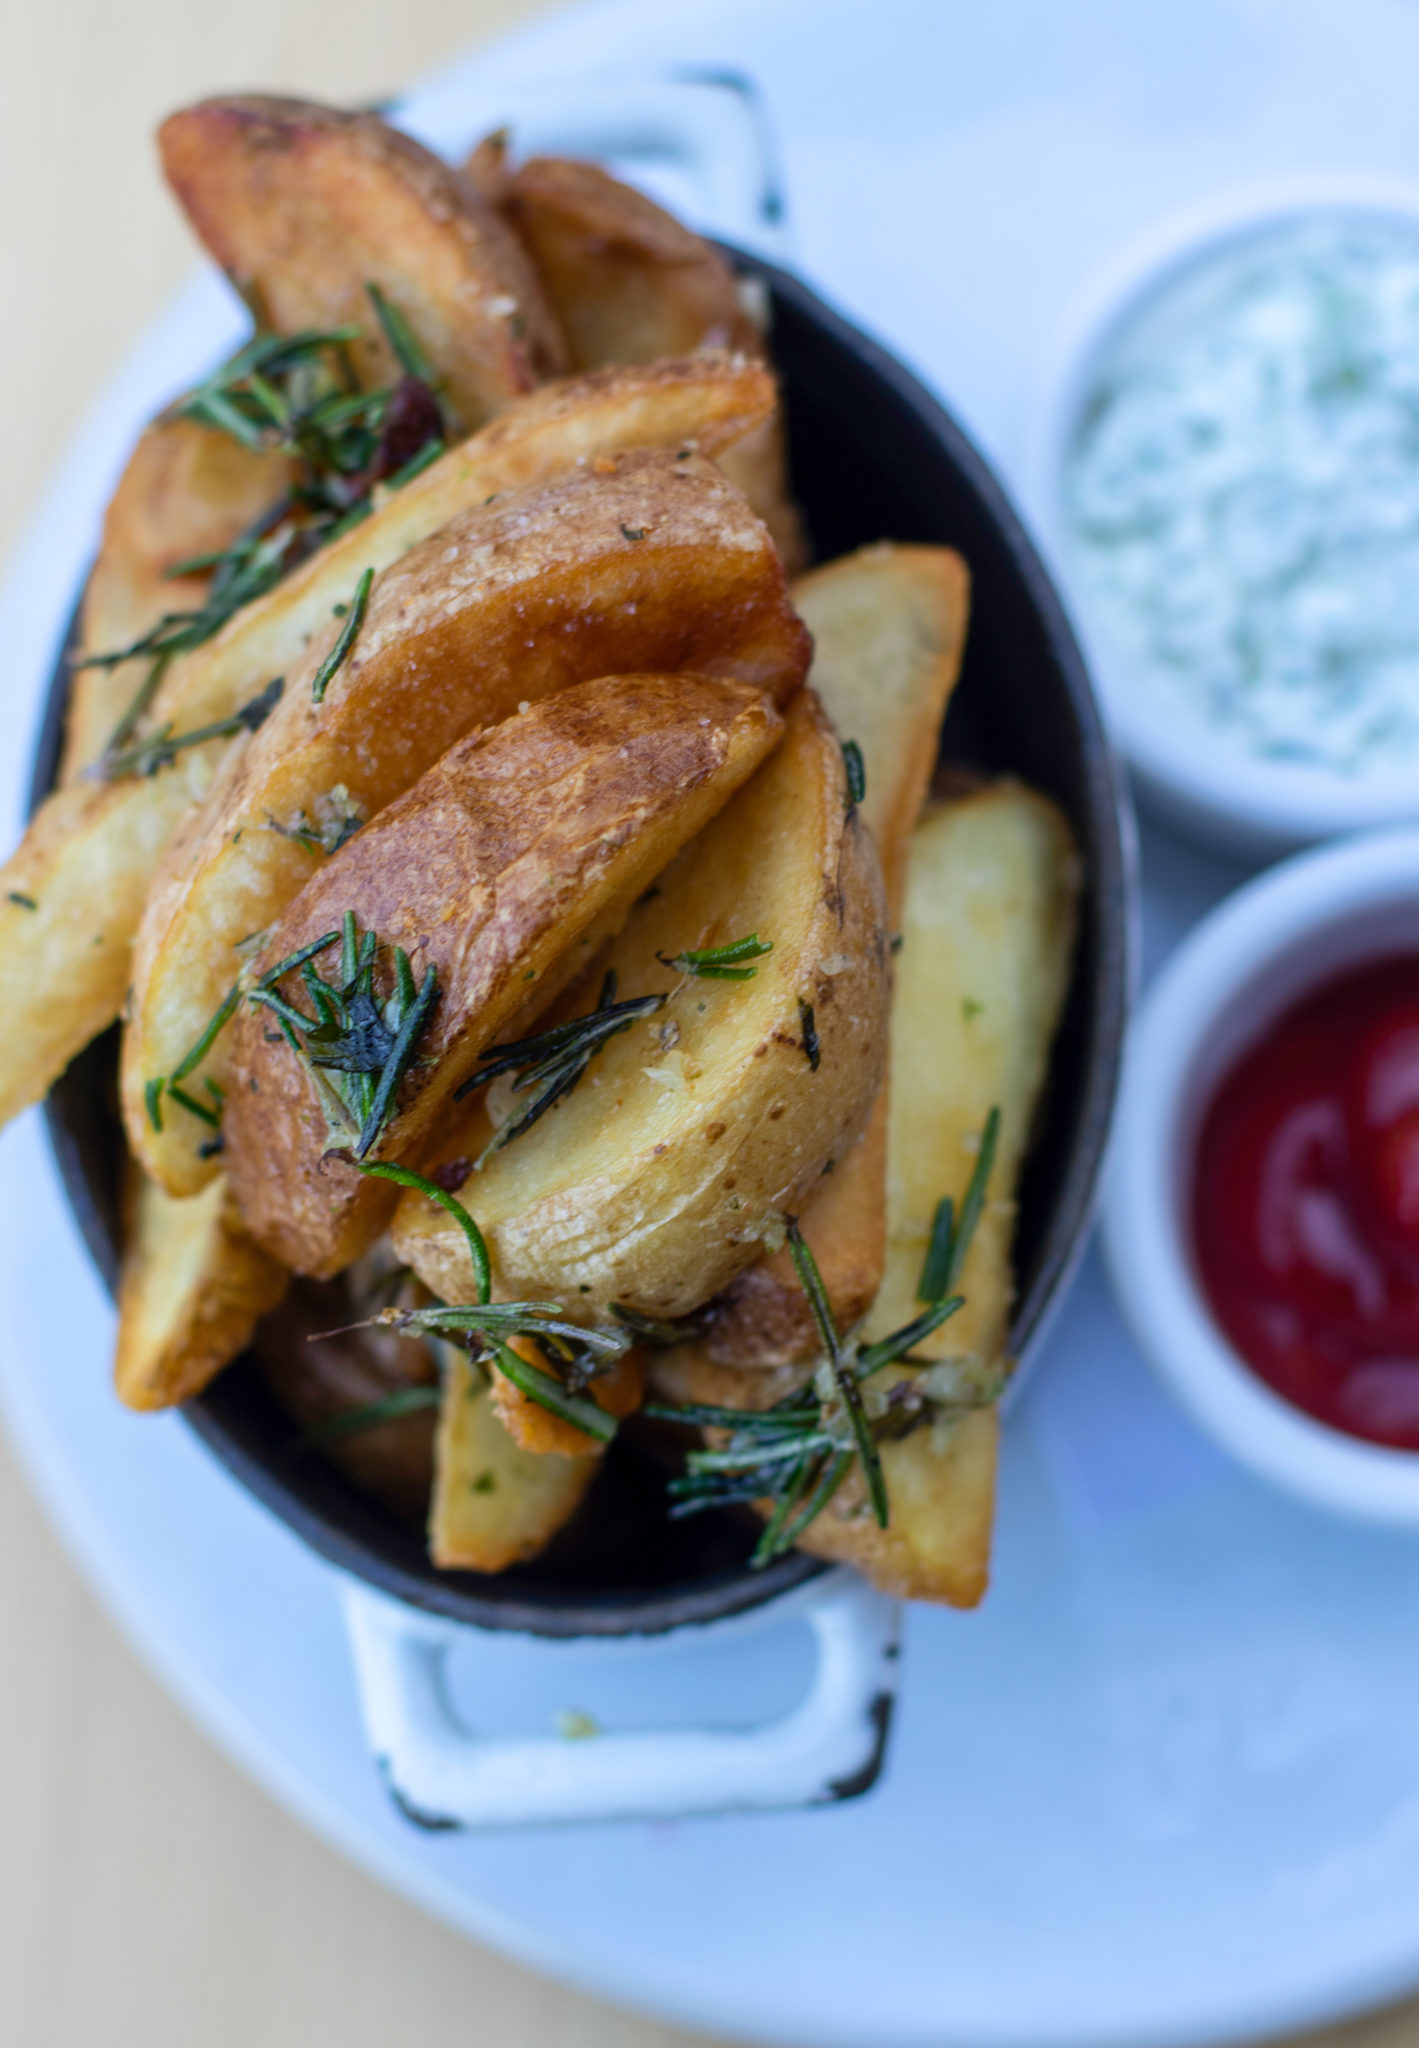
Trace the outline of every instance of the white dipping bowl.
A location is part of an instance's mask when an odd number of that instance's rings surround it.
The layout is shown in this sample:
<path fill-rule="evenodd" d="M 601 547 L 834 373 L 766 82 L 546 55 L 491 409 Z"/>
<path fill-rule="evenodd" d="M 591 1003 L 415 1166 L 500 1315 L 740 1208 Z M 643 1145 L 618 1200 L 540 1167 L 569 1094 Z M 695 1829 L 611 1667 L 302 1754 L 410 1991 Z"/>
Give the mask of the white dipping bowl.
<path fill-rule="evenodd" d="M 1218 732 L 1180 713 L 1135 670 L 1101 627 L 1084 578 L 1063 501 L 1066 466 L 1084 408 L 1103 371 L 1139 317 L 1191 272 L 1260 234 L 1318 214 L 1346 214 L 1404 224 L 1419 242 L 1419 185 L 1381 179 L 1335 178 L 1268 183 L 1171 217 L 1123 251 L 1085 283 L 1036 379 L 1037 396 L 1023 449 L 1024 493 L 1043 549 L 1069 603 L 1110 728 L 1149 806 L 1190 833 L 1250 858 L 1275 856 L 1322 839 L 1387 825 L 1419 821 L 1419 759 L 1402 770 L 1353 774 L 1249 758 Z"/>
<path fill-rule="evenodd" d="M 1302 995 L 1340 973 L 1395 952 L 1419 951 L 1419 829 L 1367 836 L 1295 857 L 1240 890 L 1195 929 L 1153 984 L 1133 1031 L 1115 1123 L 1103 1210 L 1104 1247 L 1117 1299 L 1140 1348 L 1199 1424 L 1228 1452 L 1262 1478 L 1327 1509 L 1365 1521 L 1419 1528 L 1419 1453 L 1370 1444 L 1330 1428 L 1281 1400 L 1245 1362 L 1215 1323 L 1195 1270 L 1189 1212 L 1198 1132 L 1215 1090 L 1240 1056 Z"/>

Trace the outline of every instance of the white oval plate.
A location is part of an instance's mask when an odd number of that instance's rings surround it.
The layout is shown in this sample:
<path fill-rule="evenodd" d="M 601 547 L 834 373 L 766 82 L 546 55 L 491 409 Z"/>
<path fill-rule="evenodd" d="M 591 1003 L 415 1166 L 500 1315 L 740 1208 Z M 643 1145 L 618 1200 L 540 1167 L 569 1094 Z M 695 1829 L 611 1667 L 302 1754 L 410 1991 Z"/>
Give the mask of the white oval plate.
<path fill-rule="evenodd" d="M 995 1588 L 979 1616 L 912 1611 L 903 1706 L 885 1785 L 855 1805 L 793 1816 L 469 1838 L 418 1833 L 390 1808 L 363 1751 L 331 1576 L 215 1467 L 178 1421 L 128 1417 L 107 1392 L 109 1316 L 60 1201 L 35 1118 L 0 1139 L 0 1383 L 11 1430 L 57 1525 L 134 1641 L 203 1725 L 275 1795 L 372 1872 L 448 1921 L 554 1975 L 690 2027 L 816 2048 L 1082 2048 L 1227 2040 L 1320 2022 L 1419 1984 L 1419 1563 L 1412 1541 L 1355 1531 L 1279 1498 L 1223 1463 L 1144 1372 L 1089 1261 L 1008 1434 Z M 1151 219 L 1235 181 L 1305 169 L 1403 174 L 1412 144 L 1419 15 L 1384 0 L 1189 0 L 1140 10 L 1129 0 L 1001 0 L 989 9 L 924 0 L 615 0 L 553 19 L 442 74 L 411 103 L 420 131 L 449 147 L 515 109 L 520 87 L 693 63 L 751 70 L 776 114 L 803 269 L 935 380 L 1009 476 L 1021 454 L 1016 432 L 1071 294 Z M 158 325 L 84 429 L 19 553 L 0 611 L 9 685 L 0 704 L 0 766 L 15 809 L 43 680 L 111 478 L 140 419 L 222 346 L 231 313 L 205 281 Z M 789 1630 L 703 1663 L 676 1649 L 481 1644 L 465 1654 L 458 1684 L 479 1726 L 546 1728 L 559 1707 L 629 1726 L 693 1702 L 725 1723 L 752 1718 L 792 1694 L 807 1649 Z M 1150 948 L 1160 955 L 1237 876 L 1154 838 L 1144 846 Z"/>

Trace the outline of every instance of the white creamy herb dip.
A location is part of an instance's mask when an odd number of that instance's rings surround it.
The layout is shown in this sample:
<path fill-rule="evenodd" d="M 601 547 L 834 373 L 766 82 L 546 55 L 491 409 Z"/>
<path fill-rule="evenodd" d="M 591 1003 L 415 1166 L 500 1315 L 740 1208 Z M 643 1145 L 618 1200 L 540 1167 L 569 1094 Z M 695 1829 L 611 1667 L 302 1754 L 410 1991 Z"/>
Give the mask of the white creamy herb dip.
<path fill-rule="evenodd" d="M 1334 211 L 1281 221 L 1217 248 L 1162 284 L 1112 336 L 1082 408 L 1064 469 L 1064 511 L 1073 561 L 1090 614 L 1138 686 L 1162 695 L 1238 753 L 1343 772 L 1402 768 L 1419 758 L 1419 226 L 1376 213 Z"/>

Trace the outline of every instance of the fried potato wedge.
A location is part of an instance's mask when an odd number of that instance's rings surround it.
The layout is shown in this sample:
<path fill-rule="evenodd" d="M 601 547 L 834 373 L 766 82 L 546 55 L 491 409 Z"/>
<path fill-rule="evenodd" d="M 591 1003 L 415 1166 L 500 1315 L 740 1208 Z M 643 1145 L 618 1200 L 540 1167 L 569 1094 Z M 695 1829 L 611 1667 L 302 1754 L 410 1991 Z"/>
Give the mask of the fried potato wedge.
<path fill-rule="evenodd" d="M 492 1394 L 480 1371 L 462 1357 L 451 1353 L 446 1371 L 436 1446 L 436 1475 L 429 1527 L 430 1555 L 438 1568 L 496 1572 L 535 1556 L 575 1512 L 598 1469 L 599 1456 L 545 1456 L 523 1448 L 508 1432 L 496 1413 Z"/>
<path fill-rule="evenodd" d="M 615 458 L 465 515 L 405 556 L 376 585 L 355 644 L 319 702 L 312 686 L 343 624 L 335 618 L 291 674 L 281 703 L 214 789 L 201 827 L 172 848 L 148 900 L 134 955 L 134 990 L 123 1060 L 124 1113 L 130 1143 L 152 1175 L 175 1193 L 194 1191 L 211 1173 L 196 1149 L 202 1126 L 181 1110 L 155 1129 L 147 1108 L 147 1084 L 182 1063 L 244 964 L 237 945 L 273 924 L 327 857 L 309 836 L 324 807 L 337 802 L 349 818 L 371 818 L 406 790 L 461 736 L 578 681 L 611 673 L 686 668 L 745 681 L 783 700 L 799 686 L 809 659 L 809 639 L 789 602 L 782 568 L 767 533 L 713 466 L 695 457 L 653 452 Z M 221 1082 L 226 1048 L 219 1040 L 205 1072 Z"/>
<path fill-rule="evenodd" d="M 937 1203 L 944 1194 L 961 1200 L 990 1108 L 1001 1108 L 999 1138 L 985 1205 L 961 1275 L 965 1307 L 913 1350 L 915 1356 L 999 1361 L 1005 1345 L 1013 1290 L 1011 1255 L 1019 1172 L 1068 983 L 1076 920 L 1078 862 L 1069 830 L 1057 809 L 1042 797 L 1007 781 L 928 812 L 913 840 L 891 1033 L 892 1086 L 888 1164 L 888 1255 L 884 1283 L 865 1326 L 868 1338 L 883 1337 L 920 1313 L 917 1291 Z M 884 1531 L 865 1513 L 858 1474 L 809 1528 L 799 1547 L 854 1566 L 887 1592 L 970 1607 L 982 1597 L 988 1578 L 996 1436 L 995 1415 L 981 1410 L 952 1424 L 937 1421 L 881 1449 L 892 1517 Z"/>
<path fill-rule="evenodd" d="M 950 549 L 883 543 L 823 566 L 795 582 L 792 598 L 815 640 L 811 681 L 841 738 L 860 747 L 866 776 L 861 812 L 876 841 L 883 872 L 889 929 L 899 925 L 912 837 L 937 757 L 940 729 L 960 668 L 969 610 L 969 574 L 960 556 Z M 726 1373 L 780 1367 L 816 1357 L 819 1344 L 812 1316 L 786 1248 L 750 1265 L 710 1309 L 703 1335 L 679 1360 L 687 1388 L 694 1386 L 693 1360 L 710 1370 L 684 1398 L 733 1403 L 734 1388 Z M 804 1209 L 799 1222 L 812 1245 L 840 1327 L 853 1328 L 867 1313 L 881 1286 L 886 1248 L 887 1101 L 891 1073 L 864 1137 Z"/>
<path fill-rule="evenodd" d="M 756 775 L 665 873 L 591 971 L 591 982 L 611 968 L 621 998 L 665 990 L 670 997 L 658 1014 L 608 1043 L 577 1090 L 469 1177 L 460 1194 L 487 1237 L 497 1285 L 515 1299 L 528 1290 L 594 1311 L 615 1301 L 656 1317 L 684 1315 L 725 1285 L 858 1137 L 879 1088 L 885 1049 L 889 981 L 879 866 L 870 837 L 846 802 L 842 752 L 812 692 L 805 691 L 789 706 L 784 739 Z M 399 1206 L 393 1235 L 397 1251 L 444 1300 L 468 1300 L 473 1278 L 462 1235 L 412 1196 Z M 734 982 L 678 974 L 664 963 L 686 950 L 723 945 L 753 933 L 773 943 L 750 980 Z M 482 1144 L 477 1131 L 449 1141 L 476 1158 Z M 810 1061 L 808 1028 L 817 1032 L 818 1065 Z"/>
<path fill-rule="evenodd" d="M 422 1165 L 485 1046 L 508 1039 L 576 974 L 678 851 L 723 807 L 774 746 L 784 728 L 770 702 L 755 687 L 681 674 L 613 677 L 578 685 L 462 741 L 317 873 L 276 926 L 253 971 L 257 976 L 355 915 L 360 930 L 407 952 L 417 984 L 436 972 L 438 995 L 389 1115 L 369 1155 Z M 224 1161 L 253 1234 L 293 1270 L 323 1278 L 341 1271 L 384 1229 L 398 1191 L 330 1151 L 356 1142 L 359 1123 L 333 1128 L 314 1069 L 275 1029 L 269 1010 L 251 1004 L 233 1023 Z M 300 976 L 292 973 L 279 986 L 292 1005 L 309 1004 Z"/>
<path fill-rule="evenodd" d="M 158 131 L 164 173 L 198 235 L 264 325 L 282 333 L 356 325 L 363 332 L 350 351 L 363 386 L 395 383 L 401 371 L 372 313 L 365 285 L 374 283 L 408 323 L 440 377 L 442 391 L 466 433 L 563 366 L 561 339 L 527 259 L 504 223 L 465 178 L 373 114 L 344 112 L 293 99 L 253 95 L 211 99 L 173 114 Z"/>
<path fill-rule="evenodd" d="M 518 490 L 635 448 L 699 446 L 711 458 L 773 407 L 773 380 L 761 366 L 720 354 L 574 378 L 535 392 L 384 502 L 369 519 L 302 565 L 272 591 L 237 614 L 210 643 L 174 661 L 153 703 L 150 723 L 184 732 L 228 719 L 275 675 L 289 674 L 368 565 L 382 571 L 455 518 L 499 493 Z M 0 961 L 0 987 L 14 1025 L 0 1048 L 0 1123 L 41 1097 L 80 1049 L 115 1019 L 130 982 L 132 942 L 162 855 L 193 802 L 205 797 L 228 742 L 193 749 L 153 778 L 80 786 L 57 794 L 42 806 L 17 854 L 0 871 L 0 914 L 6 943 Z M 97 730 L 101 717 L 85 715 L 86 730 Z"/>
<path fill-rule="evenodd" d="M 728 346 L 752 355 L 765 352 L 765 338 L 722 253 L 643 194 L 589 162 L 538 156 L 510 172 L 481 145 L 471 162 L 475 183 L 499 194 L 498 203 L 531 257 L 563 334 L 573 369 L 612 363 L 645 363 L 706 347 Z M 781 416 L 776 414 L 726 454 L 721 465 L 767 523 L 791 571 L 807 558 L 800 520 L 788 487 Z"/>
<path fill-rule="evenodd" d="M 189 1200 L 175 1200 L 146 1178 L 135 1173 L 120 1286 L 115 1382 L 119 1396 L 130 1409 L 149 1411 L 174 1406 L 195 1396 L 248 1344 L 261 1317 L 278 1305 L 286 1291 L 290 1274 L 253 1242 L 224 1176 Z"/>
<path fill-rule="evenodd" d="M 172 576 L 175 566 L 225 550 L 282 496 L 289 482 L 289 464 L 280 456 L 247 448 L 225 433 L 190 419 L 156 421 L 141 435 L 107 509 L 99 551 L 85 589 L 77 654 L 82 658 L 116 652 L 142 638 L 165 614 L 199 608 L 205 596 L 209 575 Z M 98 759 L 136 692 L 148 664 L 143 658 L 109 668 L 75 666 L 71 683 L 61 777 L 66 781 Z"/>

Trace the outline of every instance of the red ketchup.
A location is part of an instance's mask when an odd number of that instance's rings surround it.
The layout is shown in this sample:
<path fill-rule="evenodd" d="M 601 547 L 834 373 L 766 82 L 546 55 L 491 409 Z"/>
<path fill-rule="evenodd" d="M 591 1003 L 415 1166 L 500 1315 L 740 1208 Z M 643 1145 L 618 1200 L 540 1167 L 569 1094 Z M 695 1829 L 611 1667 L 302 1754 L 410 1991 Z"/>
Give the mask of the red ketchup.
<path fill-rule="evenodd" d="M 1226 1077 L 1207 1108 L 1195 1159 L 1192 1208 L 1194 1253 L 1205 1293 L 1221 1330 L 1256 1373 L 1290 1403 L 1337 1430 L 1387 1445 L 1419 1450 L 1419 959 L 1390 958 L 1326 983 L 1281 1016 Z"/>

